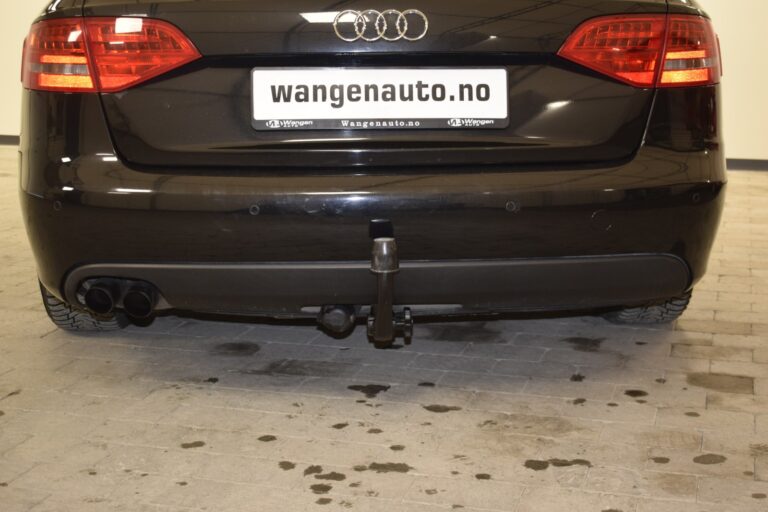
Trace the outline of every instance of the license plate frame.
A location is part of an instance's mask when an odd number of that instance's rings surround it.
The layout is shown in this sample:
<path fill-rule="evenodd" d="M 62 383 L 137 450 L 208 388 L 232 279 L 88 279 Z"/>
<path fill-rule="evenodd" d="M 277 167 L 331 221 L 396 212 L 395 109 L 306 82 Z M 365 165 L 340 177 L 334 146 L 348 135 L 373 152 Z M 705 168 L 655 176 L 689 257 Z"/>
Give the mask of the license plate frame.
<path fill-rule="evenodd" d="M 434 130 L 499 129 L 508 128 L 510 121 L 507 70 L 502 67 L 442 68 L 422 67 L 353 68 L 343 67 L 284 67 L 280 68 L 255 68 L 251 70 L 251 126 L 258 131 L 299 130 Z M 447 106 L 454 106 L 448 113 Z"/>

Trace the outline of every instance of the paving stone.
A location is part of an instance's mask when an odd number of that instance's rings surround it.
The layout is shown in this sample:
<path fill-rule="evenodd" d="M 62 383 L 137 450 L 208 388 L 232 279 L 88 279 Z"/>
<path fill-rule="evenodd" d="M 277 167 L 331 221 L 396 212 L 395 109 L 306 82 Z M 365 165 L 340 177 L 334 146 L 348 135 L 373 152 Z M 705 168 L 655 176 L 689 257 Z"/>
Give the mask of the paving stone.
<path fill-rule="evenodd" d="M 522 494 L 524 488 L 507 482 L 499 482 L 491 480 L 482 480 L 474 479 L 462 481 L 459 486 L 456 479 L 417 478 L 405 495 L 405 500 L 413 503 L 442 504 L 452 507 L 455 505 L 494 510 L 512 510 Z"/>
<path fill-rule="evenodd" d="M 716 431 L 725 429 L 736 434 L 752 434 L 755 430 L 755 416 L 749 413 L 689 408 L 668 407 L 659 409 L 656 419 L 656 425 L 664 427 L 687 428 L 694 428 L 704 430 L 712 430 Z"/>
<path fill-rule="evenodd" d="M 439 380 L 439 385 L 446 387 L 464 389 L 476 391 L 495 391 L 509 393 L 516 393 L 520 392 L 525 388 L 528 381 L 528 377 L 516 377 L 504 375 L 494 375 L 452 371 L 444 374 Z M 419 378 L 420 383 L 429 382 Z"/>
<path fill-rule="evenodd" d="M 607 424 L 601 433 L 600 440 L 605 443 L 619 443 L 632 446 L 639 446 L 647 448 L 654 448 L 694 452 L 700 449 L 702 442 L 702 434 L 694 429 L 684 430 L 626 423 L 617 423 L 615 424 Z"/>
<path fill-rule="evenodd" d="M 615 386 L 602 382 L 596 382 L 586 379 L 586 377 L 580 374 L 573 374 L 570 379 L 555 380 L 551 379 L 543 379 L 531 378 L 525 387 L 525 394 L 576 399 L 585 398 L 583 399 L 610 401 L 613 396 Z"/>
<path fill-rule="evenodd" d="M 721 505 L 698 503 L 691 503 L 676 501 L 667 501 L 642 499 L 638 501 L 636 512 L 721 512 L 723 509 Z"/>
<path fill-rule="evenodd" d="M 703 346 L 680 344 L 673 344 L 672 349 L 672 357 L 714 360 L 731 361 L 739 361 L 748 362 L 753 360 L 753 351 L 749 349 L 734 347 Z"/>
<path fill-rule="evenodd" d="M 10 512 L 27 512 L 50 496 L 50 492 L 40 491 L 19 488 L 10 483 L 7 487 L 0 489 L 0 501 L 4 509 Z"/>
<path fill-rule="evenodd" d="M 587 512 L 611 510 L 616 511 L 626 511 L 635 510 L 639 499 L 633 497 L 608 494 L 592 493 L 575 490 L 564 490 L 548 488 L 527 488 L 524 493 L 516 510 L 520 512 L 532 512 L 566 510 L 574 512 Z"/>
<path fill-rule="evenodd" d="M 709 392 L 707 400 L 707 408 L 714 410 L 726 410 L 740 412 L 745 412 L 755 414 L 761 414 L 768 410 L 768 396 L 760 396 L 740 394 L 732 394 Z"/>
<path fill-rule="evenodd" d="M 410 367 L 417 369 L 444 370 L 457 370 L 482 373 L 483 372 L 488 372 L 496 365 L 496 360 L 485 357 L 473 357 L 446 355 L 422 354 L 417 357 Z"/>
<path fill-rule="evenodd" d="M 696 476 L 667 473 L 644 471 L 636 471 L 620 468 L 593 468 L 590 472 L 586 486 L 588 490 L 610 493 L 659 498 L 677 499 L 683 501 L 692 501 L 696 499 L 697 483 Z"/>
<path fill-rule="evenodd" d="M 764 482 L 768 482 L 768 453 L 755 457 L 755 479 Z"/>
<path fill-rule="evenodd" d="M 756 417 L 756 433 L 762 435 L 768 434 L 768 414 L 761 414 Z"/>
<path fill-rule="evenodd" d="M 472 343 L 463 353 L 463 355 L 470 356 L 477 356 L 495 359 L 508 359 L 520 361 L 536 362 L 541 361 L 547 352 L 547 350 L 542 348 L 536 347 L 483 343 Z"/>
<path fill-rule="evenodd" d="M 708 503 L 716 504 L 722 507 L 727 507 L 731 510 L 748 511 L 765 511 L 767 502 L 764 496 L 768 495 L 768 482 L 760 482 L 734 478 L 712 477 L 699 479 L 698 500 Z"/>

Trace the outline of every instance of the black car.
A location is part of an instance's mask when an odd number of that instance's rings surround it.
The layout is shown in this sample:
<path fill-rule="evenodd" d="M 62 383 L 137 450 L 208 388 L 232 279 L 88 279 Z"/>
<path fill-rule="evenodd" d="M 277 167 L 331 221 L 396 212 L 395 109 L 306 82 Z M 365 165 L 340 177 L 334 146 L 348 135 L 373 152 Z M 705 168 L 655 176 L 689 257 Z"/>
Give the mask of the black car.
<path fill-rule="evenodd" d="M 168 310 L 286 318 L 315 317 L 333 333 L 348 331 L 358 317 L 368 315 L 369 336 L 378 346 L 388 346 L 397 335 L 409 337 L 414 316 L 514 312 L 599 310 L 618 322 L 666 322 L 681 315 L 705 270 L 722 211 L 726 179 L 720 118 L 720 57 L 717 37 L 706 14 L 691 0 L 399 0 L 280 0 L 55 0 L 35 22 L 26 41 L 23 68 L 24 117 L 20 151 L 22 203 L 48 313 L 60 328 L 103 331 Z"/>

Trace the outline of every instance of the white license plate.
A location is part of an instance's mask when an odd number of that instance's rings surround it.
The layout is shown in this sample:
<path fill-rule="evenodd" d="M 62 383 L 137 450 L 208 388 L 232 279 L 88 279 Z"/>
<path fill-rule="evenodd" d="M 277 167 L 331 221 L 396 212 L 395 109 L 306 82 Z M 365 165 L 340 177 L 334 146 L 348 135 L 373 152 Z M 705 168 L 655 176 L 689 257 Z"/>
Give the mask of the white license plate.
<path fill-rule="evenodd" d="M 489 68 L 440 69 L 436 68 L 378 68 L 374 69 L 322 68 L 303 68 L 269 69 L 258 68 L 252 71 L 253 94 L 252 99 L 253 127 L 258 130 L 318 130 L 395 129 L 440 129 L 503 128 L 509 126 L 507 76 L 506 69 Z"/>

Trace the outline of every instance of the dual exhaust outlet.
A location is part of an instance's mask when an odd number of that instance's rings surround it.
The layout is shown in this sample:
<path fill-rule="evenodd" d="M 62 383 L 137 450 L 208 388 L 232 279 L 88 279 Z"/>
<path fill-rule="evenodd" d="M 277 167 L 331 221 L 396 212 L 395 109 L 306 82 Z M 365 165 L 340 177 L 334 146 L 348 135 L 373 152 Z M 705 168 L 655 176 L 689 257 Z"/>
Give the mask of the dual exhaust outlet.
<path fill-rule="evenodd" d="M 83 295 L 83 303 L 89 311 L 99 316 L 111 315 L 116 309 L 122 309 L 131 317 L 139 319 L 146 319 L 154 313 L 157 303 L 158 295 L 156 290 L 151 285 L 139 283 L 126 284 L 116 280 L 105 280 L 92 281 Z"/>

